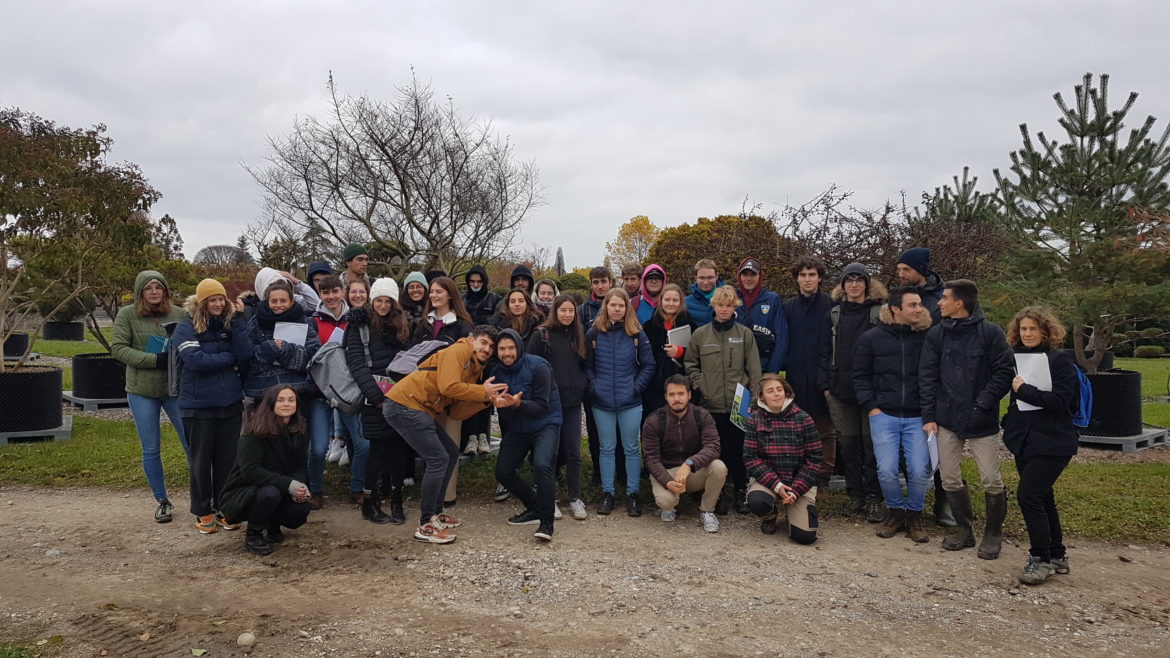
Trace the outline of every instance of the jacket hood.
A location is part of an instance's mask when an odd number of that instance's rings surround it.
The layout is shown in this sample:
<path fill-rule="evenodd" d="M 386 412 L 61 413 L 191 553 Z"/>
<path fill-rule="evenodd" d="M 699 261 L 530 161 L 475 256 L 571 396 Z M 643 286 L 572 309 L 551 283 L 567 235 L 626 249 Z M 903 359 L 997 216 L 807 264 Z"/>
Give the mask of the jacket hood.
<path fill-rule="evenodd" d="M 799 410 L 795 403 L 795 399 L 787 399 L 782 409 L 778 411 L 774 411 L 765 405 L 762 398 L 757 398 L 756 403 L 757 407 L 763 412 L 775 416 L 784 417 L 792 414 Z"/>
<path fill-rule="evenodd" d="M 924 313 L 921 320 L 917 323 L 910 326 L 911 330 L 917 332 L 925 331 L 931 327 L 932 323 L 932 319 L 930 313 Z M 880 314 L 880 319 L 883 324 L 890 325 L 896 325 L 893 318 L 892 311 L 889 307 L 888 303 L 882 303 Z"/>
<path fill-rule="evenodd" d="M 520 334 L 513 329 L 508 328 L 500 331 L 497 340 L 497 345 L 500 338 L 507 337 L 511 338 L 515 343 L 517 351 L 517 358 L 515 363 L 511 366 L 504 366 L 501 361 L 499 367 L 509 370 L 518 366 L 525 355 L 525 341 L 521 338 Z"/>
<path fill-rule="evenodd" d="M 140 300 L 142 296 L 143 290 L 150 281 L 158 281 L 164 288 L 169 297 L 170 292 L 170 288 L 164 276 L 160 272 L 153 270 L 145 270 L 138 273 L 135 279 L 134 288 L 134 294 L 135 300 Z"/>
<path fill-rule="evenodd" d="M 509 287 L 515 287 L 511 285 L 512 280 L 518 277 L 522 277 L 527 279 L 529 283 L 529 293 L 534 292 L 535 284 L 535 279 L 529 267 L 523 264 L 520 264 L 515 267 L 510 276 L 509 281 Z"/>
<path fill-rule="evenodd" d="M 316 311 L 316 315 L 325 316 L 332 318 L 336 321 L 340 321 L 347 316 L 350 310 L 348 303 L 343 298 L 341 313 L 337 315 L 333 314 L 326 306 L 324 301 L 319 301 Z"/>
<path fill-rule="evenodd" d="M 464 281 L 470 293 L 471 291 L 469 280 L 471 274 L 477 273 L 484 279 L 483 292 L 490 291 L 491 283 L 487 273 L 484 267 L 480 265 L 475 265 L 465 274 Z"/>
<path fill-rule="evenodd" d="M 724 279 L 718 278 L 715 285 L 710 293 L 704 293 L 699 289 L 698 284 L 693 282 L 690 287 L 690 295 L 695 297 L 697 299 L 704 299 L 709 301 L 715 290 L 724 285 Z"/>
<path fill-rule="evenodd" d="M 661 274 L 663 281 L 663 289 L 668 281 L 666 275 L 665 270 L 657 264 L 649 264 L 644 270 L 642 276 L 642 281 L 640 291 L 641 298 L 652 307 L 656 308 L 658 301 L 657 297 L 652 298 L 647 295 L 645 280 L 648 274 L 652 272 L 657 272 Z"/>
<path fill-rule="evenodd" d="M 272 268 L 264 267 L 259 270 L 255 276 L 254 281 L 254 288 L 258 297 L 264 299 L 264 294 L 268 287 L 274 282 L 283 278 L 278 271 Z"/>
<path fill-rule="evenodd" d="M 333 275 L 333 270 L 329 263 L 324 261 L 318 261 L 309 265 L 306 274 L 305 279 L 310 282 L 315 274 L 322 273 L 329 275 Z"/>
<path fill-rule="evenodd" d="M 970 315 L 964 318 L 943 318 L 940 324 L 947 328 L 956 327 L 964 327 L 976 325 L 986 319 L 986 317 L 980 304 L 976 303 Z"/>
<path fill-rule="evenodd" d="M 928 271 L 924 278 L 925 278 L 925 282 L 919 287 L 924 291 L 934 292 L 937 291 L 942 290 L 944 283 L 940 275 L 933 271 Z"/>
<path fill-rule="evenodd" d="M 878 280 L 869 277 L 865 302 L 884 302 L 888 296 L 888 290 L 885 284 Z M 830 296 L 833 301 L 845 301 L 846 296 L 844 292 L 843 285 L 839 283 L 831 292 Z"/>

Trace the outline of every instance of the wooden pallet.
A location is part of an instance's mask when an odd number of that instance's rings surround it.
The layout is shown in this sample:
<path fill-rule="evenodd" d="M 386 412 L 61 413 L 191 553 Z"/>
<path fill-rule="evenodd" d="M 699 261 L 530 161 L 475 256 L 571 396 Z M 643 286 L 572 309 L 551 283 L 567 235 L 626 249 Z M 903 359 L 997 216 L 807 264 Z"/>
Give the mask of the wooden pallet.
<path fill-rule="evenodd" d="M 72 391 L 63 391 L 62 398 L 67 402 L 75 409 L 80 409 L 87 412 L 92 411 L 97 411 L 102 409 L 121 408 L 128 407 L 128 398 L 121 398 L 99 399 L 83 398 L 73 395 Z"/>
<path fill-rule="evenodd" d="M 16 432 L 0 432 L 0 445 L 37 442 L 67 440 L 71 438 L 73 420 L 72 416 L 65 415 L 61 426 L 56 428 L 44 430 Z"/>
<path fill-rule="evenodd" d="M 1167 445 L 1167 430 L 1163 429 L 1152 428 L 1145 430 L 1140 434 L 1123 437 L 1108 437 L 1081 435 L 1078 443 L 1092 447 L 1120 447 L 1123 453 L 1133 453 L 1138 451 Z"/>

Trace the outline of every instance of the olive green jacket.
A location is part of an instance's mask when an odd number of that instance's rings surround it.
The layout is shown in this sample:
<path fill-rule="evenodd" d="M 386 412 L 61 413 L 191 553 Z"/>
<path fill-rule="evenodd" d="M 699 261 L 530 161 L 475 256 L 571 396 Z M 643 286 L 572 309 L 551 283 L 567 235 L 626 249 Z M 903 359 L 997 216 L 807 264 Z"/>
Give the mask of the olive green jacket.
<path fill-rule="evenodd" d="M 111 355 L 126 365 L 126 392 L 145 397 L 162 398 L 167 397 L 168 389 L 167 368 L 157 368 L 158 355 L 146 351 L 150 335 L 156 335 L 165 338 L 167 334 L 162 325 L 169 322 L 179 322 L 187 316 L 181 306 L 175 305 L 167 315 L 157 317 L 140 315 L 138 311 L 143 289 L 151 280 L 158 280 L 166 289 L 169 296 L 170 290 L 163 275 L 156 271 L 146 270 L 138 274 L 135 281 L 133 303 L 120 309 L 113 324 L 113 337 L 111 343 Z"/>
<path fill-rule="evenodd" d="M 701 326 L 692 336 L 684 358 L 685 370 L 693 389 L 702 394 L 701 406 L 713 413 L 728 413 L 732 411 L 737 384 L 741 384 L 754 394 L 762 374 L 760 360 L 754 334 L 750 328 L 736 322 L 726 331 L 716 331 L 714 322 Z"/>

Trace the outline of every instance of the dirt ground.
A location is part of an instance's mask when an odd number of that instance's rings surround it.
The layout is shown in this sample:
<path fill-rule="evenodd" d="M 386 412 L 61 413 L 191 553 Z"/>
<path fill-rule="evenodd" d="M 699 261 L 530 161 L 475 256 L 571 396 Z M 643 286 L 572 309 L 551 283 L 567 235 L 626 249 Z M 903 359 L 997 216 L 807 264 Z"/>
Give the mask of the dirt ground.
<path fill-rule="evenodd" d="M 246 630 L 258 638 L 250 656 L 662 656 L 814 655 L 943 656 L 998 655 L 1153 656 L 1170 654 L 1170 549 L 1069 541 L 1072 573 L 1035 588 L 1017 586 L 1014 576 L 1025 560 L 1025 548 L 1008 543 L 999 561 L 978 560 L 973 550 L 946 554 L 937 542 L 919 546 L 903 538 L 881 540 L 867 524 L 832 517 L 823 521 L 821 541 L 810 547 L 794 545 L 782 533 L 765 537 L 748 517 L 726 516 L 722 532 L 709 536 L 698 526 L 693 504 L 686 503 L 677 524 L 664 524 L 651 514 L 634 520 L 622 514 L 558 522 L 554 543 L 538 546 L 530 528 L 505 525 L 515 503 L 461 504 L 455 509 L 465 522 L 452 546 L 427 546 L 410 540 L 412 527 L 364 523 L 355 509 L 335 503 L 316 513 L 271 556 L 257 558 L 242 551 L 242 532 L 198 536 L 178 497 L 175 523 L 155 525 L 149 495 L 103 490 L 0 488 L 0 639 L 61 656 L 133 656 L 250 655 L 236 640 Z"/>

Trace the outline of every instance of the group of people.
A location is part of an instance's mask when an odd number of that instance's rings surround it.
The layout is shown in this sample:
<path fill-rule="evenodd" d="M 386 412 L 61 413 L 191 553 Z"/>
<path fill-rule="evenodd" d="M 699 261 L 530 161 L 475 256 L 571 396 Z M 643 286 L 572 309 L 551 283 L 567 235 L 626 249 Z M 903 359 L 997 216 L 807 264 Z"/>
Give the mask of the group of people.
<path fill-rule="evenodd" d="M 661 521 L 675 522 L 685 493 L 697 498 L 699 524 L 710 533 L 730 511 L 758 516 L 762 533 L 774 534 L 783 520 L 791 540 L 803 545 L 817 541 L 818 505 L 835 470 L 843 473 L 849 498 L 846 513 L 877 523 L 877 536 L 927 542 L 925 498 L 934 481 L 936 522 L 958 528 L 941 542 L 948 551 L 976 546 L 971 497 L 960 468 L 965 446 L 975 458 L 987 505 L 978 557 L 998 558 L 1008 501 L 996 458 L 1000 437 L 1015 456 L 1021 482 L 1016 496 L 1031 539 L 1030 557 L 1019 579 L 1032 585 L 1069 569 L 1052 487 L 1077 448 L 1078 375 L 1072 358 L 1058 349 L 1066 335 L 1062 324 L 1044 307 L 1023 308 L 1004 331 L 984 316 L 974 281 L 944 280 L 930 269 L 929 249 L 911 248 L 898 258 L 898 286 L 890 291 L 860 262 L 846 266 L 829 294 L 823 262 L 802 256 L 790 271 L 800 293 L 784 300 L 766 288 L 763 266 L 750 256 L 739 263 L 733 285 L 726 285 L 710 259 L 696 262 L 693 281 L 685 292 L 657 265 L 623 267 L 620 283 L 605 266 L 591 269 L 589 297 L 581 300 L 519 265 L 504 296 L 495 294 L 484 267 L 470 268 L 463 289 L 443 272 L 412 273 L 402 282 L 368 276 L 369 255 L 362 244 L 349 244 L 339 273 L 327 263 L 310 263 L 305 280 L 264 267 L 255 278 L 255 294 L 229 300 L 222 283 L 204 279 L 181 310 L 161 273 L 140 272 L 131 304 L 114 321 L 113 355 L 127 365 L 127 390 L 160 523 L 173 518 L 159 455 L 161 410 L 169 415 L 190 460 L 192 513 L 199 533 L 246 528 L 245 549 L 263 555 L 323 504 L 326 459 L 340 453 L 349 464 L 350 500 L 371 523 L 406 523 L 402 489 L 415 476 L 416 457 L 423 462 L 415 540 L 440 544 L 455 541 L 458 454 L 491 452 L 490 414 L 497 413 L 502 436 L 496 461 L 497 501 L 514 497 L 524 508 L 507 523 L 536 526 L 534 538 L 552 541 L 560 479 L 572 518 L 584 521 L 581 433 L 583 416 L 602 516 L 614 512 L 621 487 L 628 516 L 642 515 L 640 485 L 646 474 Z M 339 344 L 349 376 L 361 392 L 360 410 L 336 408 L 309 374 L 316 357 L 330 342 Z M 525 460 L 532 463 L 532 483 L 519 474 Z M 1009 412 L 1000 420 L 1000 399 L 1010 394 Z"/>

